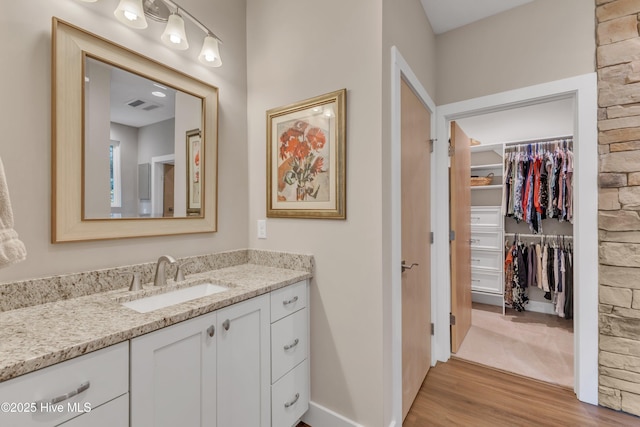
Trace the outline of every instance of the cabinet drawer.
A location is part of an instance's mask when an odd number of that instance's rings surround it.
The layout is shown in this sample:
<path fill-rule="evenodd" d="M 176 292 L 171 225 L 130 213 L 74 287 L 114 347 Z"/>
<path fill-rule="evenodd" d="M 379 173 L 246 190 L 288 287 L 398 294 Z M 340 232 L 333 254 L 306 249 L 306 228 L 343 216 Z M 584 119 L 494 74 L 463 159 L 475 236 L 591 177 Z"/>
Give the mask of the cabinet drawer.
<path fill-rule="evenodd" d="M 501 207 L 471 207 L 471 226 L 474 227 L 478 226 L 481 227 L 499 227 L 501 223 Z"/>
<path fill-rule="evenodd" d="M 61 427 L 84 427 L 88 426 L 95 427 L 127 427 L 129 424 L 129 394 L 125 394 L 97 408 L 92 408 L 91 412 L 72 419 L 62 424 Z"/>
<path fill-rule="evenodd" d="M 308 359 L 306 359 L 272 386 L 272 426 L 285 427 L 294 426 L 297 422 L 308 409 L 309 405 L 309 368 Z"/>
<path fill-rule="evenodd" d="M 303 309 L 278 321 L 271 326 L 271 381 L 274 383 L 308 356 L 308 322 L 307 309 Z"/>
<path fill-rule="evenodd" d="M 472 282 L 471 285 L 472 291 L 485 292 L 485 293 L 502 294 L 503 285 L 501 272 L 480 271 L 472 268 L 471 277 Z"/>
<path fill-rule="evenodd" d="M 496 231 L 475 231 L 475 230 L 471 232 L 471 248 L 493 249 L 500 250 L 502 246 L 501 233 Z"/>
<path fill-rule="evenodd" d="M 54 426 L 84 413 L 84 404 L 89 403 L 92 409 L 129 391 L 129 349 L 128 341 L 22 376 L 0 384 L 0 402 L 12 402 L 24 404 L 35 403 L 36 412 L 8 413 L 1 413 L 1 424 L 15 426 Z M 64 395 L 77 391 L 77 395 L 65 399 Z M 51 404 L 52 400 L 60 397 L 61 401 Z"/>
<path fill-rule="evenodd" d="M 307 281 L 303 281 L 271 292 L 271 322 L 274 322 L 307 306 Z"/>
<path fill-rule="evenodd" d="M 503 263 L 503 256 L 501 251 L 477 250 L 471 249 L 471 268 L 480 268 L 500 271 L 502 267 Z"/>

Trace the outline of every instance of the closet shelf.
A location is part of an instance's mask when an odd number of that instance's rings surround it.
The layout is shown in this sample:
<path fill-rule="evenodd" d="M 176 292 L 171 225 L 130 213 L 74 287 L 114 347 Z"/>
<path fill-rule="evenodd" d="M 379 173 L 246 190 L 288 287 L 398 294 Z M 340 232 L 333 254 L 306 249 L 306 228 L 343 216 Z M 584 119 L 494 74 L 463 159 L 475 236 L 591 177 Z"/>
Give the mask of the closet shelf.
<path fill-rule="evenodd" d="M 491 185 L 475 186 L 471 186 L 471 190 L 479 190 L 498 189 L 502 189 L 502 184 L 498 184 L 496 185 Z"/>

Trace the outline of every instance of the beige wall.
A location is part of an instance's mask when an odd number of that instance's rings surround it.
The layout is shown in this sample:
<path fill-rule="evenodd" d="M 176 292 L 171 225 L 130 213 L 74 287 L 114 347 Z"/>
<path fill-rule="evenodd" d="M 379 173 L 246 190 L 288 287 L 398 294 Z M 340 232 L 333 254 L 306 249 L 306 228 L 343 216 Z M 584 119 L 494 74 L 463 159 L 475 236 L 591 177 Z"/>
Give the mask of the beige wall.
<path fill-rule="evenodd" d="M 382 362 L 381 197 L 381 142 L 380 127 L 381 109 L 381 3 L 368 0 L 305 2 L 294 0 L 247 0 L 248 59 L 248 101 L 250 247 L 310 253 L 316 258 L 316 272 L 311 288 L 311 397 L 313 401 L 366 426 L 382 425 Z M 268 239 L 256 240 L 256 220 L 265 218 L 266 110 L 336 90 L 347 87 L 347 220 L 268 219 L 267 224 Z"/>
<path fill-rule="evenodd" d="M 448 32 L 437 36 L 437 73 L 438 85 L 435 102 L 440 105 L 583 74 L 595 71 L 594 57 L 595 43 L 594 14 L 595 4 L 589 0 L 537 0 L 528 4 Z"/>
<path fill-rule="evenodd" d="M 166 48 L 158 41 L 163 27 L 151 21 L 147 30 L 135 31 L 117 22 L 112 14 L 117 2 L 84 3 L 73 0 L 35 0 L 28 2 L 11 2 L 3 5 L 3 23 L 0 27 L 0 48 L 3 65 L 0 69 L 3 93 L 0 103 L 0 155 L 4 164 L 13 204 L 16 230 L 26 245 L 28 255 L 26 261 L 0 270 L 0 282 L 150 261 L 165 253 L 183 256 L 247 247 L 247 190 L 245 5 L 243 1 L 201 0 L 181 0 L 181 4 L 213 28 L 225 42 L 221 49 L 225 66 L 218 69 L 210 69 L 200 65 L 196 58 L 201 45 L 200 32 L 193 29 L 192 47 L 184 54 Z M 194 76 L 220 88 L 219 167 L 219 233 L 209 234 L 50 245 L 50 61 L 50 36 L 52 15 L 87 29 Z"/>

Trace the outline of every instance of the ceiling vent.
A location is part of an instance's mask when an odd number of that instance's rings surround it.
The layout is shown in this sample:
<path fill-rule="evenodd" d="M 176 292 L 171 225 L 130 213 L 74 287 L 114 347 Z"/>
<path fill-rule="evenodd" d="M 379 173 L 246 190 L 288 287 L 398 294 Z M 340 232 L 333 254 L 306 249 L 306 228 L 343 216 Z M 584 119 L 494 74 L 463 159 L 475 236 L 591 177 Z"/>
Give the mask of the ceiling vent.
<path fill-rule="evenodd" d="M 136 108 L 146 103 L 147 102 L 139 99 L 134 99 L 136 100 L 132 100 L 126 103 L 128 105 L 131 107 Z"/>
<path fill-rule="evenodd" d="M 134 99 L 127 102 L 125 104 L 133 108 L 146 111 L 151 111 L 161 107 L 161 105 L 146 100 L 140 99 Z"/>

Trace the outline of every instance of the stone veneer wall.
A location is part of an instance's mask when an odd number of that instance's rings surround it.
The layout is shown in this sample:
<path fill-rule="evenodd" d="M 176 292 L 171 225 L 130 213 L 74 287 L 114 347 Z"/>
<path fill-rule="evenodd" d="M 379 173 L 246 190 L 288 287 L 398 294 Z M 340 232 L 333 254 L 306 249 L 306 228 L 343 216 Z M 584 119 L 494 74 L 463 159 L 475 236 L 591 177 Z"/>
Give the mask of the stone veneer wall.
<path fill-rule="evenodd" d="M 640 32 L 640 0 L 596 0 L 598 89 L 599 109 L 598 118 L 600 163 L 599 216 L 599 297 L 600 307 L 599 330 L 599 404 L 640 416 Z"/>

